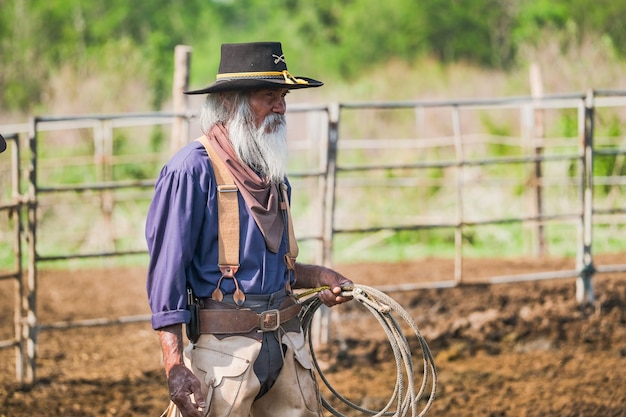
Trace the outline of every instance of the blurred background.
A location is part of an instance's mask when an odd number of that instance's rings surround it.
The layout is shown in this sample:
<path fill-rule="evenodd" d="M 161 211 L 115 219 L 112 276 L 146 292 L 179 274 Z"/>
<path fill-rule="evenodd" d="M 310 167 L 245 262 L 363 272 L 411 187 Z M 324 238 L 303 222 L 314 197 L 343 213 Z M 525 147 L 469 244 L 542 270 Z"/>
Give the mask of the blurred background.
<path fill-rule="evenodd" d="M 10 143 L 0 160 L 0 339 L 0 364 L 0 416 L 33 416 L 44 410 L 64 416 L 120 416 L 159 415 L 168 400 L 156 334 L 149 328 L 145 286 L 146 253 L 143 229 L 156 175 L 171 153 L 172 116 L 149 121 L 124 119 L 126 113 L 171 111 L 175 46 L 191 46 L 190 88 L 201 88 L 215 81 L 222 42 L 281 41 L 290 72 L 324 81 L 324 88 L 299 91 L 289 96 L 290 164 L 296 234 L 303 240 L 299 259 L 308 261 L 319 256 L 316 232 L 343 229 L 333 245 L 333 262 L 357 283 L 403 287 L 398 297 L 416 319 L 435 352 L 441 379 L 434 414 L 462 416 L 625 416 L 624 375 L 610 370 L 625 368 L 626 238 L 626 2 L 620 0 L 237 0 L 0 0 L 0 131 Z M 340 391 L 373 407 L 384 400 L 385 375 L 396 376 L 387 350 L 351 319 L 364 314 L 346 311 L 353 334 L 341 343 L 350 344 L 355 366 L 339 363 L 334 376 L 345 384 Z M 599 273 L 595 313 L 576 304 L 573 277 L 592 273 L 589 238 Z M 40 385 L 26 393 L 16 382 L 21 374 L 34 381 L 35 358 Z M 595 107 L 587 107 L 585 91 L 611 90 L 621 97 L 595 97 Z M 332 128 L 339 146 L 333 165 L 324 160 Z M 444 289 L 461 279 L 468 282 L 516 283 L 512 285 L 478 285 Z M 378 107 L 371 103 L 421 101 L 422 105 Z M 341 123 L 330 123 L 329 110 L 341 106 Z M 331 204 L 325 188 L 330 178 L 337 191 Z M 337 212 L 334 223 L 321 218 L 328 207 Z M 29 119 L 40 115 L 38 131 L 32 134 Z M 594 140 L 593 158 L 581 137 Z M 567 101 L 547 96 L 578 93 Z M 536 282 L 552 277 L 573 278 L 565 281 Z M 111 254 L 132 254 L 113 263 Z M 535 100 L 538 86 L 546 100 Z M 593 194 L 592 211 L 584 197 Z M 422 103 L 449 100 L 435 107 Z M 327 166 L 338 168 L 336 178 Z"/>
<path fill-rule="evenodd" d="M 215 81 L 222 43 L 267 40 L 281 41 L 291 74 L 324 80 L 324 88 L 303 90 L 289 96 L 291 173 L 319 170 L 328 137 L 325 109 L 299 112 L 298 106 L 325 106 L 332 103 L 473 100 L 581 93 L 590 90 L 626 90 L 626 3 L 609 0 L 401 0 L 379 1 L 219 0 L 153 1 L 0 0 L 0 131 L 5 134 L 21 133 L 21 166 L 28 167 L 26 123 L 32 116 L 56 117 L 173 110 L 174 51 L 177 45 L 191 46 L 190 88 L 201 88 Z M 66 193 L 39 196 L 40 252 L 50 254 L 63 247 L 73 253 L 118 248 L 144 250 L 143 225 L 153 180 L 171 153 L 169 125 L 128 126 L 104 119 L 38 133 L 38 187 L 66 189 Z M 336 225 L 344 228 L 449 223 L 459 215 L 453 115 L 454 105 L 426 110 L 410 108 L 343 110 L 341 116 L 339 164 L 344 168 L 368 164 L 423 164 L 419 170 L 391 169 L 339 173 L 345 189 L 338 193 Z M 466 159 L 531 157 L 538 149 L 549 157 L 569 158 L 560 162 L 544 162 L 541 186 L 545 189 L 545 215 L 572 215 L 573 220 L 546 229 L 549 254 L 573 258 L 577 252 L 577 213 L 582 209 L 579 188 L 581 171 L 577 165 L 580 142 L 579 101 L 544 108 L 539 133 L 531 102 L 495 107 L 464 107 L 460 121 Z M 537 187 L 532 164 L 463 168 L 466 198 L 463 209 L 466 221 L 482 222 L 485 218 L 532 217 L 533 193 Z M 425 256 L 453 256 L 454 228 L 441 233 L 425 229 L 406 233 L 383 230 L 368 240 L 352 234 L 334 242 L 342 260 L 369 259 L 395 260 Z M 614 149 L 624 145 L 624 104 L 595 111 L 595 144 L 619 153 L 594 157 L 595 191 L 597 205 L 615 211 L 626 192 L 624 156 Z M 463 228 L 467 256 L 537 254 L 533 229 L 501 224 L 481 229 Z M 323 225 L 313 220 L 324 210 L 315 194 L 318 183 L 292 175 L 295 186 L 305 190 L 294 203 L 299 237 L 315 234 Z M 598 252 L 622 251 L 625 244 L 610 221 L 605 231 L 597 220 L 594 246 Z M 142 188 L 115 192 L 83 192 L 83 184 L 104 181 L 141 182 Z M 0 221 L 0 265 L 12 263 L 10 223 Z M 12 200 L 10 164 L 0 163 L 0 202 Z M 205 96 L 191 97 L 190 110 L 197 110 Z M 370 195 L 386 195 L 392 198 L 371 200 Z"/>
<path fill-rule="evenodd" d="M 22 122 L 28 114 L 70 114 L 163 110 L 170 109 L 174 45 L 183 44 L 192 46 L 191 87 L 202 87 L 214 80 L 219 60 L 219 48 L 222 43 L 267 40 L 281 41 L 291 73 L 323 80 L 327 87 L 290 96 L 290 101 L 320 102 L 356 100 L 392 100 L 529 95 L 529 66 L 535 62 L 542 70 L 545 94 L 586 90 L 626 88 L 625 66 L 626 44 L 626 3 L 612 0 L 388 0 L 303 1 L 299 0 L 161 0 L 141 1 L 111 0 L 104 2 L 77 0 L 0 0 L 0 123 Z"/>

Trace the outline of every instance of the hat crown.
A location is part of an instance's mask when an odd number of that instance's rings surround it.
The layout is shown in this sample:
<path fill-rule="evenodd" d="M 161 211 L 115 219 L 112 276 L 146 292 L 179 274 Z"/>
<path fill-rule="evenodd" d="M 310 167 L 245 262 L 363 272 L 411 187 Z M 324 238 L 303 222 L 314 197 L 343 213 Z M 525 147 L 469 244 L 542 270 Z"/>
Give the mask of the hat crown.
<path fill-rule="evenodd" d="M 220 64 L 215 82 L 207 87 L 198 90 L 184 91 L 185 94 L 200 94 L 259 89 L 275 89 L 279 88 L 296 89 L 316 87 L 323 85 L 321 81 L 305 77 L 296 77 L 289 73 L 280 42 L 253 42 L 249 43 L 238 43 L 222 44 L 221 49 Z"/>
<path fill-rule="evenodd" d="M 221 47 L 221 55 L 219 69 L 219 74 L 231 74 L 253 72 L 281 72 L 288 69 L 287 67 L 282 49 L 281 43 L 277 42 L 253 42 L 251 43 L 229 44 L 223 44 Z"/>

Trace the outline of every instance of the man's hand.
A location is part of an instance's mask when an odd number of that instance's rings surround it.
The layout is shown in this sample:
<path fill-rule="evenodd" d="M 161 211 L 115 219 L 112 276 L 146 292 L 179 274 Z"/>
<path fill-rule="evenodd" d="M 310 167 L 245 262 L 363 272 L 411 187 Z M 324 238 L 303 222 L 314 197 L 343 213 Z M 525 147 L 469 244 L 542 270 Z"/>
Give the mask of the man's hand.
<path fill-rule="evenodd" d="M 175 324 L 173 325 L 161 328 L 158 332 L 163 354 L 164 366 L 166 373 L 170 398 L 184 417 L 203 417 L 203 413 L 197 408 L 206 408 L 206 403 L 202 391 L 201 383 L 191 370 L 184 365 L 183 356 L 183 347 L 182 324 Z"/>
<path fill-rule="evenodd" d="M 321 291 L 318 296 L 323 303 L 328 306 L 332 306 L 338 304 L 351 300 L 352 297 L 341 296 L 342 287 L 351 287 L 353 282 L 339 273 L 331 269 L 321 266 L 296 263 L 296 284 L 294 288 L 311 288 L 327 286 L 331 289 Z"/>
<path fill-rule="evenodd" d="M 321 291 L 318 296 L 323 303 L 329 307 L 335 305 L 343 303 L 352 299 L 352 297 L 346 297 L 341 295 L 343 287 L 348 287 L 353 285 L 352 281 L 344 277 L 340 274 L 333 271 L 329 271 L 336 276 L 333 277 L 334 283 L 326 284 L 332 288 L 328 290 Z"/>
<path fill-rule="evenodd" d="M 184 417 L 203 417 L 203 413 L 198 408 L 205 408 L 206 404 L 202 393 L 200 381 L 197 378 L 188 368 L 183 365 L 174 365 L 170 370 L 167 380 L 170 393 L 170 398 Z"/>

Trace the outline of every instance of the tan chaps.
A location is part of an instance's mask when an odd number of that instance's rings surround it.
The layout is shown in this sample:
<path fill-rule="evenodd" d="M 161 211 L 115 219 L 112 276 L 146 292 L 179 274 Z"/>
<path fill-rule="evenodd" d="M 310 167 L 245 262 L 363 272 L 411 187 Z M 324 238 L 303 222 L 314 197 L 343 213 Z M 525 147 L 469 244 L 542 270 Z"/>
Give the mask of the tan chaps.
<path fill-rule="evenodd" d="M 186 359 L 192 364 L 187 364 L 201 382 L 207 405 L 203 415 L 210 417 L 274 417 L 279 416 L 302 417 L 318 417 L 322 415 L 322 410 L 317 383 L 314 376 L 303 333 L 290 332 L 282 334 L 281 341 L 287 348 L 282 369 L 276 381 L 269 391 L 259 399 L 255 400 L 261 385 L 254 372 L 253 366 L 261 348 L 261 342 L 251 338 L 242 336 L 230 336 L 221 340 L 210 334 L 202 335 L 195 344 L 188 347 L 185 352 Z M 171 402 L 165 414 L 169 417 L 182 416 Z"/>

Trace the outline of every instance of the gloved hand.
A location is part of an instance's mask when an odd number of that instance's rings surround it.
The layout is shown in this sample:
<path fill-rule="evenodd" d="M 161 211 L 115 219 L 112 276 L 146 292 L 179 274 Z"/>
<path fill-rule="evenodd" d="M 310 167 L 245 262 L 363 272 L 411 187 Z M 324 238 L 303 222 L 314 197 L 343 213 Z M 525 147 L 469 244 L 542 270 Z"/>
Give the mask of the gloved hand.
<path fill-rule="evenodd" d="M 167 380 L 170 394 L 170 398 L 184 417 L 203 417 L 203 412 L 198 408 L 206 408 L 206 403 L 202 393 L 200 382 L 193 372 L 183 365 L 174 365 L 170 371 Z"/>

